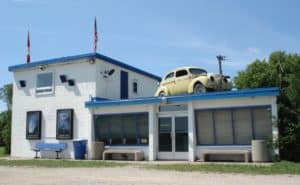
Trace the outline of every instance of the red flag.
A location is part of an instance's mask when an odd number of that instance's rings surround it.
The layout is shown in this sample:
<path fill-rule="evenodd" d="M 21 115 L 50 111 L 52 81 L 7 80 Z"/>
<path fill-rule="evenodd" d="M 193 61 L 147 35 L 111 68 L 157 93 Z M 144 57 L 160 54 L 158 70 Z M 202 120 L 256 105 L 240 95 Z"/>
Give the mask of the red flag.
<path fill-rule="evenodd" d="M 30 63 L 30 37 L 29 32 L 28 30 L 27 39 L 27 50 L 26 59 L 27 63 Z"/>
<path fill-rule="evenodd" d="M 94 27 L 94 52 L 96 52 L 97 48 L 98 37 L 97 26 L 96 18 L 95 16 Z"/>

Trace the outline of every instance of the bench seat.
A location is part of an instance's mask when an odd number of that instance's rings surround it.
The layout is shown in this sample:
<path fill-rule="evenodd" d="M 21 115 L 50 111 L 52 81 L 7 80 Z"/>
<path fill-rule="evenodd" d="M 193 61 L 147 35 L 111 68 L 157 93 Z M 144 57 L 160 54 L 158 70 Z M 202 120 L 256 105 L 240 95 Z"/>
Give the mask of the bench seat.
<path fill-rule="evenodd" d="M 222 149 L 218 149 L 212 150 L 214 149 L 208 149 L 210 150 L 206 150 L 202 152 L 202 160 L 205 161 L 206 161 L 206 157 L 209 155 L 243 155 L 245 160 L 245 162 L 250 162 L 251 155 L 251 151 L 249 150 L 238 150 Z"/>
<path fill-rule="evenodd" d="M 52 143 L 38 142 L 40 143 L 36 143 L 35 147 L 32 148 L 32 150 L 36 152 L 35 158 L 38 158 L 38 152 L 43 151 L 51 151 L 56 152 L 56 159 L 59 159 L 59 153 L 60 153 L 67 148 L 67 144 L 65 143 Z"/>
<path fill-rule="evenodd" d="M 104 151 L 102 155 L 103 155 L 103 160 L 107 160 L 107 156 L 109 155 L 116 154 L 132 154 L 134 156 L 134 160 L 136 161 L 140 161 L 144 159 L 143 151 L 137 150 L 126 150 L 112 149 L 114 150 L 110 149 L 108 149 Z"/>

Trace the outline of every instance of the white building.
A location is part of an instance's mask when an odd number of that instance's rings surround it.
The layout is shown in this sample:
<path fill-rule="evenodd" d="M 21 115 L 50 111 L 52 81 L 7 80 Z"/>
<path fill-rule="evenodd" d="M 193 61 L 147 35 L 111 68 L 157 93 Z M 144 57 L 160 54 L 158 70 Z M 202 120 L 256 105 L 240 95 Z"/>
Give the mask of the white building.
<path fill-rule="evenodd" d="M 230 149 L 251 150 L 251 139 L 276 139 L 278 134 L 276 126 L 271 123 L 277 116 L 276 97 L 278 93 L 278 88 L 270 88 L 189 95 L 162 97 L 152 97 L 161 78 L 99 54 L 89 54 L 55 59 L 8 67 L 14 74 L 14 86 L 12 132 L 12 156 L 27 157 L 34 157 L 34 152 L 30 149 L 39 141 L 48 142 L 67 143 L 67 149 L 61 155 L 66 158 L 73 158 L 72 139 L 88 139 L 88 154 L 92 149 L 91 141 L 104 141 L 106 149 L 118 150 L 122 149 L 143 151 L 146 160 L 185 160 L 194 161 L 202 158 L 203 151 L 212 150 L 225 150 Z M 64 119 L 68 113 L 73 114 L 71 121 L 73 125 L 71 131 L 65 133 L 57 127 L 59 119 Z M 41 126 L 34 130 L 30 127 L 30 120 L 37 118 L 41 117 Z"/>

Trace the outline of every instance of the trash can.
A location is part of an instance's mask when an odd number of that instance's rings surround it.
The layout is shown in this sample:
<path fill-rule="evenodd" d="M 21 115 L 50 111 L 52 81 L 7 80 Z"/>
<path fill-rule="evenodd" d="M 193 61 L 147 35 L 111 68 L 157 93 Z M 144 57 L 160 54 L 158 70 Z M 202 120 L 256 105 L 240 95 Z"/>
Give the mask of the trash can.
<path fill-rule="evenodd" d="M 101 160 L 102 158 L 102 154 L 104 150 L 104 142 L 98 141 L 94 141 L 93 143 L 92 141 L 91 152 L 91 159 L 96 160 Z"/>
<path fill-rule="evenodd" d="M 266 140 L 252 140 L 252 161 L 255 162 L 268 162 L 269 160 L 269 156 Z"/>
<path fill-rule="evenodd" d="M 79 140 L 73 140 L 74 156 L 75 159 L 84 159 L 84 158 L 86 151 L 87 144 L 87 140 L 81 139 L 77 139 Z"/>

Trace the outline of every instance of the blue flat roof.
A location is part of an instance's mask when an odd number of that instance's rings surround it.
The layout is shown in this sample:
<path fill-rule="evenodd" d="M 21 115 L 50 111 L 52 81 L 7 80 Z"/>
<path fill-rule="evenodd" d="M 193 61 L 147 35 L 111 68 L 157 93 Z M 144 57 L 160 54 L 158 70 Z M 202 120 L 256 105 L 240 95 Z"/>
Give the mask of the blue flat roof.
<path fill-rule="evenodd" d="M 153 74 L 137 68 L 119 61 L 115 59 L 108 57 L 98 53 L 89 53 L 85 54 L 77 55 L 50 59 L 38 61 L 31 62 L 28 64 L 22 64 L 10 66 L 9 65 L 8 70 L 12 72 L 16 70 L 21 69 L 31 68 L 43 65 L 47 65 L 64 63 L 69 62 L 76 62 L 81 59 L 85 59 L 94 58 L 100 59 L 112 64 L 116 65 L 129 70 L 146 76 L 154 79 L 158 81 L 161 81 L 161 77 L 157 76 Z"/>
<path fill-rule="evenodd" d="M 202 100 L 221 99 L 236 98 L 247 97 L 270 96 L 277 96 L 279 93 L 279 89 L 276 87 L 272 87 L 270 88 L 266 88 L 248 89 L 228 91 L 216 92 L 212 92 L 201 94 L 190 94 L 174 96 L 158 97 L 150 97 L 130 99 L 118 100 L 99 100 L 101 101 L 93 100 L 85 102 L 85 107 L 90 108 L 102 107 L 115 106 L 138 105 L 141 104 L 159 104 L 164 102 L 171 103 L 177 103 L 182 102 Z"/>

